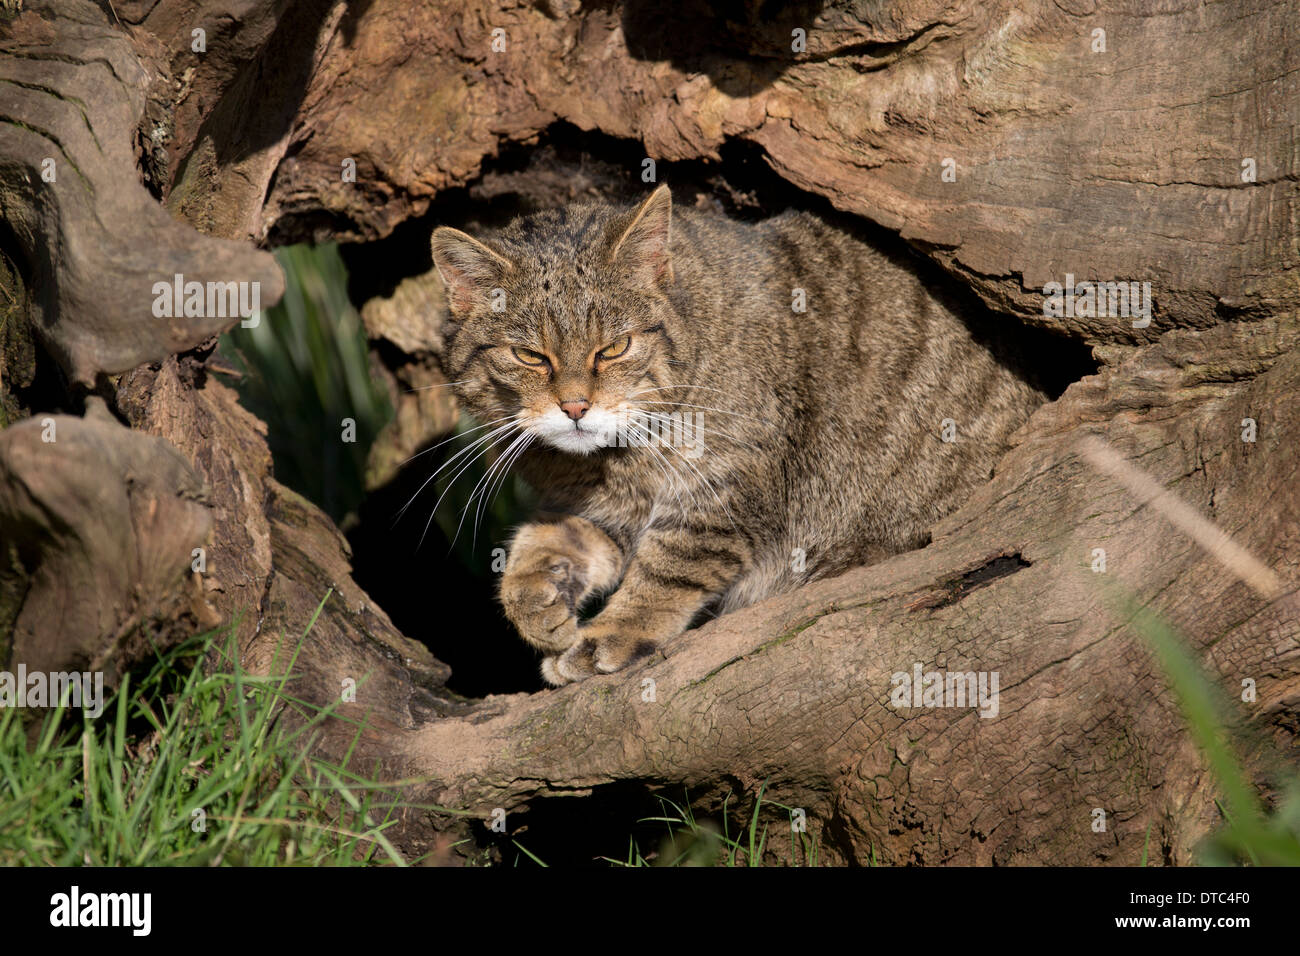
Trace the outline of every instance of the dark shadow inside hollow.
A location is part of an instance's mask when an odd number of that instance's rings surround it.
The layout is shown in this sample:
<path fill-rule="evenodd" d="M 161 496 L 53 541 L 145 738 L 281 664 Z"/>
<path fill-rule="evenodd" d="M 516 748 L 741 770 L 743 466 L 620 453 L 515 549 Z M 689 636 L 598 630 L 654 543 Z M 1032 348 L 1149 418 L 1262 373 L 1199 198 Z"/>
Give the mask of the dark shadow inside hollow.
<path fill-rule="evenodd" d="M 766 793 L 761 803 L 736 779 L 731 777 L 691 789 L 663 782 L 634 780 L 596 786 L 588 796 L 533 801 L 526 811 L 507 813 L 492 830 L 492 820 L 473 825 L 474 848 L 462 847 L 460 853 L 471 860 L 481 854 L 504 866 L 680 866 L 749 865 L 750 845 L 749 826 L 757 814 L 753 856 L 766 861 L 811 865 L 824 853 L 818 840 L 834 838 L 828 833 L 817 839 L 799 827 L 799 817 Z M 832 845 L 832 858 L 840 851 Z"/>
<path fill-rule="evenodd" d="M 429 473 L 445 462 L 448 455 L 427 455 L 415 461 L 428 464 L 404 469 L 393 481 L 369 494 L 347 536 L 353 551 L 354 579 L 388 614 L 400 631 L 428 646 L 433 655 L 453 669 L 449 689 L 472 698 L 494 693 L 530 692 L 542 689 L 538 654 L 518 638 L 500 608 L 495 591 L 495 573 L 491 571 L 493 549 L 506 547 L 504 541 L 484 537 L 482 530 L 468 560 L 456 551 L 436 521 L 426 523 L 429 511 L 439 495 L 417 496 Z M 393 518 L 412 497 L 416 502 L 402 519 Z"/>
<path fill-rule="evenodd" d="M 496 601 L 499 560 L 511 525 L 527 519 L 527 510 L 494 517 L 470 554 L 453 552 L 447 535 L 427 514 L 437 496 L 418 491 L 428 476 L 462 445 L 454 442 L 413 460 L 390 483 L 369 493 L 349 531 L 356 580 L 390 615 L 400 631 L 424 643 L 454 671 L 449 687 L 468 696 L 542 689 L 537 654 L 515 635 Z M 539 143 L 505 150 L 471 185 L 441 194 L 425 217 L 404 224 L 385 240 L 343 247 L 352 302 L 390 293 L 403 278 L 427 273 L 432 267 L 428 239 L 435 225 L 450 225 L 472 232 L 486 230 L 541 207 L 586 198 L 629 203 L 651 187 L 640 179 L 644 155 L 638 144 L 557 125 Z M 917 272 L 966 317 L 977 338 L 1056 399 L 1071 382 L 1097 370 L 1087 345 L 989 311 L 975 294 L 887 230 L 833 209 L 827 201 L 796 189 L 771 171 L 759 148 L 735 142 L 723 150 L 722 162 L 658 163 L 656 180 L 671 184 L 675 203 L 702 206 L 739 219 L 757 220 L 791 208 L 805 209 L 850 229 Z M 411 516 L 394 522 L 397 512 L 414 496 Z M 392 346 L 379 344 L 376 351 L 381 361 Z"/>
<path fill-rule="evenodd" d="M 59 365 L 43 345 L 30 319 L 29 310 L 37 307 L 29 300 L 33 290 L 51 288 L 48 269 L 36 271 L 25 255 L 16 235 L 7 223 L 0 221 L 0 373 L 0 429 L 36 410 L 80 414 L 84 407 L 84 395 L 70 387 Z"/>
<path fill-rule="evenodd" d="M 819 16 L 830 4 L 825 0 L 682 0 L 668 5 L 650 0 L 626 0 L 618 6 L 621 27 L 631 58 L 652 62 L 669 62 L 686 74 L 707 73 L 716 87 L 731 96 L 752 96 L 771 85 L 796 63 L 815 57 L 806 45 L 808 35 L 825 31 L 830 24 Z M 888 45 L 867 44 L 869 48 Z"/>

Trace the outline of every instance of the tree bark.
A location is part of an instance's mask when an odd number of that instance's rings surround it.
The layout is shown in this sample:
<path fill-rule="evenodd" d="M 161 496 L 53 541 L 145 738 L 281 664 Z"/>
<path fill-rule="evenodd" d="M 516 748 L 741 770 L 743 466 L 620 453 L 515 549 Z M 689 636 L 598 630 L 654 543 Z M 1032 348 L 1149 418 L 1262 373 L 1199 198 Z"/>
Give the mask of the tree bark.
<path fill-rule="evenodd" d="M 1300 77 L 1287 2 L 1228 5 L 906 2 L 881 15 L 839 0 L 760 18 L 756 2 L 725 18 L 710 5 L 446 4 L 279 2 L 46 0 L 0 23 L 0 618 L 0 659 L 54 670 L 93 661 L 116 673 L 140 657 L 145 629 L 165 643 L 217 621 L 235 621 L 247 665 L 265 670 L 333 588 L 299 660 L 301 697 L 333 701 L 344 678 L 369 677 L 347 715 L 367 719 L 355 758 L 398 779 L 423 778 L 412 795 L 481 818 L 628 783 L 686 785 L 704 808 L 737 788 L 804 809 L 829 861 L 862 863 L 1137 863 L 1148 829 L 1163 861 L 1184 864 L 1216 821 L 1214 782 L 1186 733 L 1163 676 L 1114 595 L 1130 596 L 1168 619 L 1230 698 L 1250 679 L 1259 696 L 1235 712 L 1247 764 L 1266 797 L 1295 763 L 1300 664 L 1296 603 L 1300 356 L 1295 130 Z M 214 336 L 237 318 L 161 319 L 151 311 L 156 280 L 256 281 L 268 307 L 284 284 L 265 246 L 303 238 L 378 241 L 462 185 L 488 186 L 485 169 L 508 144 L 530 144 L 560 123 L 640 143 L 651 160 L 715 163 L 746 142 L 788 183 L 898 234 L 974 291 L 1012 327 L 1040 326 L 1092 347 L 1102 366 L 1033 416 L 982 491 L 935 529 L 931 545 L 705 624 L 630 671 L 547 692 L 464 701 L 446 689 L 449 669 L 397 628 L 352 580 L 347 542 L 321 511 L 274 480 L 263 427 L 207 369 Z M 365 306 L 366 326 L 395 383 L 437 382 L 440 290 L 428 274 Z M 1084 438 L 1097 436 L 1271 568 L 1278 584 L 1261 596 L 1133 490 L 1088 463 Z M 913 669 L 999 673 L 999 712 L 891 705 L 891 678 Z M 1151 283 L 1153 322 L 1045 311 L 1042 286 L 1067 278 Z M 398 391 L 398 420 L 371 455 L 375 485 L 455 419 L 448 398 Z M 406 819 L 404 845 L 421 852 L 458 819 L 431 812 Z M 546 199 L 598 184 L 523 171 L 511 187 Z M 341 721 L 319 745 L 329 754 L 347 750 L 356 727 Z"/>

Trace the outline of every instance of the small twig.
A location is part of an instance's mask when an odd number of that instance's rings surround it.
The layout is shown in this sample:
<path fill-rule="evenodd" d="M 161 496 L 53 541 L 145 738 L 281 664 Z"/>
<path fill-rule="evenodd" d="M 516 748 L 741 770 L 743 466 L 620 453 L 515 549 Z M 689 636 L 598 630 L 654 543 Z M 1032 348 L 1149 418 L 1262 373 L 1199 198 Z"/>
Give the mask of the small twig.
<path fill-rule="evenodd" d="M 1107 444 L 1094 436 L 1081 438 L 1080 445 L 1084 458 L 1099 471 L 1111 477 L 1127 488 L 1142 503 L 1150 506 L 1204 549 L 1210 556 L 1267 600 L 1275 600 L 1285 593 L 1284 584 L 1276 574 L 1249 551 L 1235 542 L 1229 535 L 1151 477 L 1125 460 Z"/>

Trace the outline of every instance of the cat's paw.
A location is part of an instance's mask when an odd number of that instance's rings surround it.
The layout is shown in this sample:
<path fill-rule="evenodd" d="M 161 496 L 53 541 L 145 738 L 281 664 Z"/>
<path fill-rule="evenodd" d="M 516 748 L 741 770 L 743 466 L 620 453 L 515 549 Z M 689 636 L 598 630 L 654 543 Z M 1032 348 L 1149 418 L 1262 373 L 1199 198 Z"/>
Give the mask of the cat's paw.
<path fill-rule="evenodd" d="M 570 680 L 561 675 L 558 669 L 559 655 L 543 657 L 540 667 L 541 675 L 546 683 L 553 687 L 559 687 L 571 682 Z"/>
<path fill-rule="evenodd" d="M 565 683 L 579 681 L 594 675 L 612 673 L 624 668 L 633 662 L 654 653 L 657 647 L 653 642 L 642 639 L 620 638 L 616 636 L 589 637 L 583 636 L 579 630 L 580 639 L 561 655 L 548 657 L 542 661 L 542 676 L 555 687 Z"/>
<path fill-rule="evenodd" d="M 568 561 L 556 560 L 542 567 L 520 572 L 507 572 L 501 584 L 501 599 L 506 615 L 526 641 L 543 650 L 555 654 L 572 646 L 577 638 L 576 605 L 582 586 Z"/>

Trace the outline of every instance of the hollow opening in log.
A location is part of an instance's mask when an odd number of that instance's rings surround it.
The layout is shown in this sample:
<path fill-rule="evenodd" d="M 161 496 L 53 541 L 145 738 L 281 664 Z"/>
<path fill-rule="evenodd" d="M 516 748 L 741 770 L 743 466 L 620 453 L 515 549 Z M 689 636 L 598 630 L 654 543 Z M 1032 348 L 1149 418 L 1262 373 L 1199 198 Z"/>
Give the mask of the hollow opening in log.
<path fill-rule="evenodd" d="M 549 866 L 587 866 L 604 861 L 636 865 L 673 866 L 750 865 L 750 849 L 757 860 L 784 865 L 812 865 L 827 858 L 853 859 L 852 841 L 844 837 L 842 823 L 828 809 L 827 824 L 815 838 L 805 827 L 810 808 L 790 806 L 783 794 L 763 788 L 761 800 L 756 800 L 760 787 L 726 775 L 705 785 L 690 787 L 643 781 L 622 781 L 597 786 L 586 796 L 535 801 L 509 818 L 504 832 L 493 831 L 491 821 L 473 824 L 474 850 L 462 849 L 462 855 L 471 860 L 481 853 L 507 865 L 528 865 L 535 859 Z M 756 821 L 752 844 L 749 829 Z"/>
<path fill-rule="evenodd" d="M 49 412 L 80 412 L 80 399 L 67 385 L 57 363 L 34 334 L 28 320 L 28 290 L 35 286 L 32 270 L 12 229 L 0 220 L 0 429 L 38 409 Z"/>
<path fill-rule="evenodd" d="M 411 453 L 419 455 L 368 490 L 356 512 L 340 521 L 352 547 L 355 579 L 405 634 L 423 642 L 452 669 L 450 688 L 467 696 L 542 690 L 537 654 L 516 637 L 497 604 L 495 588 L 511 527 L 526 518 L 534 496 L 511 478 L 480 516 L 466 500 L 483 470 L 452 465 L 437 482 L 425 482 L 466 443 L 450 441 L 445 429 L 429 436 Z M 645 157 L 638 144 L 558 124 L 537 140 L 503 151 L 471 185 L 439 194 L 425 216 L 402 223 L 384 240 L 340 246 L 350 301 L 359 308 L 373 298 L 391 296 L 402 281 L 431 272 L 429 235 L 438 224 L 480 233 L 539 208 L 585 198 L 628 203 L 648 189 L 641 178 Z M 720 161 L 660 162 L 655 179 L 671 184 L 676 200 L 740 219 L 757 220 L 790 209 L 804 209 L 847 226 L 882 248 L 904 251 L 899 237 L 866 221 L 837 212 L 826 201 L 795 188 L 772 171 L 758 148 L 737 142 L 724 147 Z M 910 256 L 917 271 L 957 301 L 978 337 L 1010 348 L 1053 400 L 1071 383 L 1098 369 L 1085 344 L 989 311 L 969 290 L 917 254 Z M 411 354 L 389 340 L 371 339 L 372 359 L 390 371 L 432 364 L 429 356 Z M 282 218 L 272 241 L 298 240 L 330 229 L 321 212 L 306 218 Z M 276 474 L 293 486 L 295 469 L 277 457 Z M 395 388 L 409 391 L 411 381 L 398 374 Z M 434 387 L 446 381 L 440 377 L 416 388 Z M 271 421 L 272 450 L 277 425 Z"/>

